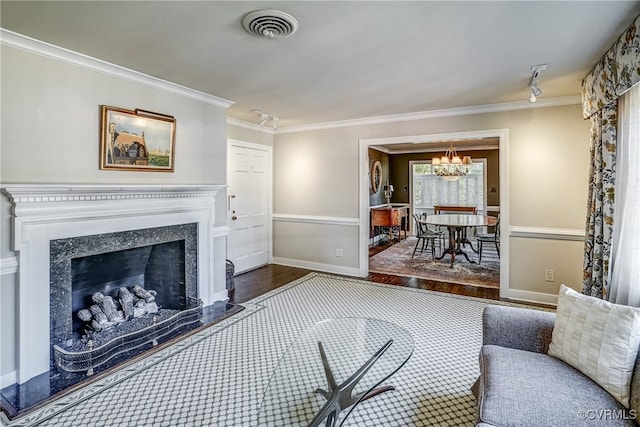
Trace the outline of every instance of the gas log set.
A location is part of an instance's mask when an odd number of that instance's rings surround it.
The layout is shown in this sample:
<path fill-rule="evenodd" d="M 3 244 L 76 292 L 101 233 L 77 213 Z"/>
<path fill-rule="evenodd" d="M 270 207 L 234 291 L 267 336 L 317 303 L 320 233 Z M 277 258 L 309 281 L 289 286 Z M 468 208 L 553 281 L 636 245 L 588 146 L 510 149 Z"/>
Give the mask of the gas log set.
<path fill-rule="evenodd" d="M 134 318 L 138 318 L 150 314 L 158 313 L 159 308 L 155 301 L 156 291 L 152 290 L 147 290 L 135 284 L 130 290 L 126 287 L 121 287 L 118 291 L 117 303 L 112 296 L 106 296 L 100 292 L 96 292 L 92 296 L 93 305 L 86 309 L 79 310 L 77 315 L 79 319 L 83 321 L 85 326 L 85 333 L 89 334 L 109 329 L 113 326 Z"/>
<path fill-rule="evenodd" d="M 53 344 L 53 360 L 56 367 L 63 372 L 70 373 L 82 372 L 91 376 L 97 370 L 102 370 L 120 361 L 122 357 L 130 357 L 157 345 L 161 342 L 199 326 L 202 324 L 202 301 L 198 298 L 188 297 L 186 309 L 164 309 L 156 300 L 157 292 L 138 285 L 130 287 L 120 287 L 114 296 L 106 295 L 102 292 L 96 292 L 91 295 L 91 306 L 78 310 L 77 316 L 83 323 L 82 337 L 78 339 L 68 338 Z"/>

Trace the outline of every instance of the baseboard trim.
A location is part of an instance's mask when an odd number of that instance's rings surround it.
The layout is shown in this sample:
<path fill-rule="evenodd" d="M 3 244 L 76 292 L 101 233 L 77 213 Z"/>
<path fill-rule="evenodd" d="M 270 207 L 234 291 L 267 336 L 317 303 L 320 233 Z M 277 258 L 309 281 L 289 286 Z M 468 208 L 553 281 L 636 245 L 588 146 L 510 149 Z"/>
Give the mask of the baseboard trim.
<path fill-rule="evenodd" d="M 520 290 L 512 289 L 508 289 L 508 293 L 506 298 L 520 301 L 525 302 L 547 304 L 555 306 L 557 305 L 558 295 L 556 294 L 551 294 L 536 292 Z"/>
<path fill-rule="evenodd" d="M 340 266 L 293 259 L 277 257 L 273 257 L 271 262 L 274 264 L 284 265 L 285 266 L 301 268 L 318 271 L 349 276 L 356 277 L 362 277 L 361 273 L 358 268 Z"/>
<path fill-rule="evenodd" d="M 0 378 L 0 388 L 4 388 L 14 384 L 17 383 L 17 371 L 14 370 L 1 375 Z"/>

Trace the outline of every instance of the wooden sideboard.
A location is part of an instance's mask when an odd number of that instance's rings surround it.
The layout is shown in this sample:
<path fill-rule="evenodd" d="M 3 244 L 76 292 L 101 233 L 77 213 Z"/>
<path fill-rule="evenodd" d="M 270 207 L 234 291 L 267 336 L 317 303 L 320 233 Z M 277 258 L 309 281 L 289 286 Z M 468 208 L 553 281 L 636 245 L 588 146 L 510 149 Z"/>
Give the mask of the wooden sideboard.
<path fill-rule="evenodd" d="M 408 211 L 408 207 L 388 207 L 384 208 L 375 208 L 371 209 L 371 227 L 373 232 L 374 227 L 389 227 L 389 236 L 391 240 L 393 237 L 393 228 L 398 227 L 400 231 L 404 232 L 404 237 L 406 240 L 407 232 L 409 228 Z"/>

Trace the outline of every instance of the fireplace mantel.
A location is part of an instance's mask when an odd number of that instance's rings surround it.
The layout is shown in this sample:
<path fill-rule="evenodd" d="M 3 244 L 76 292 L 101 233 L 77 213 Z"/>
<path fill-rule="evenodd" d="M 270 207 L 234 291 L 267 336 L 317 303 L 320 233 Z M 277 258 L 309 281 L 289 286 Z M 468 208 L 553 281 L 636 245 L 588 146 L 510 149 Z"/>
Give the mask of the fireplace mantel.
<path fill-rule="evenodd" d="M 215 230 L 215 199 L 218 192 L 225 189 L 225 185 L 141 185 L 7 184 L 2 188 L 12 203 L 12 248 L 17 252 L 18 268 L 18 383 L 22 384 L 32 378 L 49 370 L 49 319 L 50 311 L 49 304 L 50 240 L 191 223 L 198 223 L 198 293 L 205 306 L 226 298 L 225 283 L 214 283 L 216 265 L 225 265 L 214 260 L 214 238 L 220 234 Z"/>

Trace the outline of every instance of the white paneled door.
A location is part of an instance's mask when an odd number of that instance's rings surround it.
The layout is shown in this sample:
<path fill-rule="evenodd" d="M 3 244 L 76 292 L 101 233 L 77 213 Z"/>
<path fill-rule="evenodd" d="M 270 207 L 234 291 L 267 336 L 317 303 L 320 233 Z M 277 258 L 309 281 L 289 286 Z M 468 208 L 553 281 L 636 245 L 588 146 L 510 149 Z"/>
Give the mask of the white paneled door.
<path fill-rule="evenodd" d="M 227 244 L 227 257 L 234 263 L 236 273 L 253 269 L 265 265 L 269 262 L 269 256 L 271 245 L 270 221 L 271 195 L 271 148 L 243 142 L 230 140 L 228 152 L 228 222 L 230 229 Z"/>

